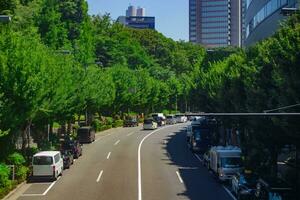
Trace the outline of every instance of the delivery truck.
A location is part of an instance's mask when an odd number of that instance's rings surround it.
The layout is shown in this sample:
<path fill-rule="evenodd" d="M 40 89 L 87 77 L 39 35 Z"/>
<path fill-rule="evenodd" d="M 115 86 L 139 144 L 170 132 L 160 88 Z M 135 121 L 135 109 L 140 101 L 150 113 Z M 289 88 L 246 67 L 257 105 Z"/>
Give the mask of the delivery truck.
<path fill-rule="evenodd" d="M 209 158 L 210 156 L 209 163 L 209 169 L 211 169 L 213 173 L 217 176 L 220 181 L 226 181 L 231 179 L 233 175 L 237 173 L 242 171 L 241 149 L 239 147 L 231 146 L 225 146 L 227 147 L 221 146 L 214 146 L 216 147 L 212 147 L 209 151 Z"/>

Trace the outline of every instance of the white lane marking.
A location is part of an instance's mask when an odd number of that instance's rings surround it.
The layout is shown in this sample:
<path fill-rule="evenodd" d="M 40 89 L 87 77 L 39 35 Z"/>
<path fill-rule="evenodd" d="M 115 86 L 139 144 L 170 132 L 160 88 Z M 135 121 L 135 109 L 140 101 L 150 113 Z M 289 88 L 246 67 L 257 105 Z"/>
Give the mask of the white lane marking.
<path fill-rule="evenodd" d="M 119 140 L 114 143 L 115 146 L 119 144 L 120 140 Z"/>
<path fill-rule="evenodd" d="M 129 136 L 135 133 L 133 132 L 130 133 L 126 135 Z"/>
<path fill-rule="evenodd" d="M 95 142 L 99 142 L 97 141 L 101 140 L 106 137 L 111 135 L 111 133 L 106 135 L 105 135 L 95 140 Z"/>
<path fill-rule="evenodd" d="M 183 183 L 183 181 L 179 172 L 177 170 L 176 172 L 177 176 L 180 182 Z"/>
<path fill-rule="evenodd" d="M 49 191 L 61 177 L 62 176 L 59 176 L 56 181 L 52 182 L 48 188 L 41 194 L 23 194 L 19 196 L 45 196 Z"/>
<path fill-rule="evenodd" d="M 138 147 L 138 200 L 142 200 L 142 191 L 141 174 L 141 147 L 143 143 L 145 140 L 146 139 L 154 133 L 163 129 L 167 128 L 168 127 L 164 127 L 162 128 L 161 128 L 151 132 L 142 139 Z"/>
<path fill-rule="evenodd" d="M 231 192 L 224 186 L 222 186 L 225 190 L 232 198 L 233 200 L 237 200 Z"/>
<path fill-rule="evenodd" d="M 111 154 L 111 152 L 109 152 L 107 156 L 107 159 L 109 159 Z"/>
<path fill-rule="evenodd" d="M 49 191 L 54 185 L 61 177 L 62 176 L 59 176 L 56 181 L 53 182 L 43 194 L 43 196 L 47 194 Z"/>
<path fill-rule="evenodd" d="M 203 159 L 202 159 L 196 154 L 194 154 L 197 159 L 201 162 L 203 163 Z"/>
<path fill-rule="evenodd" d="M 102 176 L 103 172 L 103 170 L 101 170 L 101 172 L 99 174 L 97 180 L 96 178 L 96 182 L 99 182 Z"/>
<path fill-rule="evenodd" d="M 224 186 L 222 186 L 225 190 L 232 198 L 233 200 L 237 200 L 231 192 Z M 201 162 L 203 163 L 203 159 L 202 159 L 196 154 L 194 154 L 197 159 Z M 209 172 L 212 174 L 212 173 L 210 170 Z"/>

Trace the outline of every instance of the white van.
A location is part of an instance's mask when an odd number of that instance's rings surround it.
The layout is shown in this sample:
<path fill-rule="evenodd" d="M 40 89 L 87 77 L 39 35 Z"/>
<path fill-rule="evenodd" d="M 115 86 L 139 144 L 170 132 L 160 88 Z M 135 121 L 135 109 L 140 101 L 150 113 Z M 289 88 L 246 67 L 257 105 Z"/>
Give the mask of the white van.
<path fill-rule="evenodd" d="M 50 177 L 56 180 L 59 175 L 62 175 L 63 171 L 63 160 L 59 151 L 43 151 L 34 155 L 32 160 L 33 172 L 33 177 Z"/>
<path fill-rule="evenodd" d="M 146 130 L 152 130 L 157 129 L 158 124 L 152 119 L 146 119 L 144 120 L 143 129 Z"/>
<path fill-rule="evenodd" d="M 187 122 L 187 117 L 185 115 L 181 114 L 177 114 L 175 115 L 177 123 L 183 123 Z"/>

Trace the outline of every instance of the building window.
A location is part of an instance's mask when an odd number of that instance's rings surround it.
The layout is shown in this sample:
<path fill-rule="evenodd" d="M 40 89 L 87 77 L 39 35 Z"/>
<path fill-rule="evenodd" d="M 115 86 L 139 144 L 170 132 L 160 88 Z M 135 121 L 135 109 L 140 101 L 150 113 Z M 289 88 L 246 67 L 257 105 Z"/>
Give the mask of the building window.
<path fill-rule="evenodd" d="M 202 17 L 208 17 L 223 16 L 227 16 L 228 15 L 228 11 L 224 11 L 220 12 L 202 12 Z"/>
<path fill-rule="evenodd" d="M 202 2 L 202 5 L 203 7 L 208 6 L 218 6 L 222 5 L 220 6 L 228 5 L 228 1 L 226 0 L 224 1 L 214 1 L 212 2 L 208 1 Z"/>
<path fill-rule="evenodd" d="M 255 15 L 247 26 L 246 34 L 246 38 L 247 38 L 254 28 L 259 25 L 262 21 L 271 15 L 275 12 L 280 8 L 284 6 L 288 3 L 287 0 L 269 0 Z M 248 34 L 247 32 L 248 30 Z M 251 1 L 250 2 L 251 4 Z"/>

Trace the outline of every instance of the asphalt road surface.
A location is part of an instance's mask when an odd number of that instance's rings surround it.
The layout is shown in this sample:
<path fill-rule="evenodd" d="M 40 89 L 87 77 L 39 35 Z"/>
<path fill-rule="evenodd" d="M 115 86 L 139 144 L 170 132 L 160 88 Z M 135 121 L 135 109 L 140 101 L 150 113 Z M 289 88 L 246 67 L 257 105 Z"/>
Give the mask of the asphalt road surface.
<path fill-rule="evenodd" d="M 63 176 L 55 182 L 39 182 L 29 183 L 24 186 L 22 191 L 11 197 L 20 200 L 94 200 L 174 200 L 178 199 L 205 200 L 232 200 L 231 195 L 213 177 L 202 165 L 195 155 L 188 150 L 185 140 L 185 133 L 180 131 L 188 124 L 178 124 L 171 126 L 166 126 L 155 131 L 147 131 L 141 130 L 141 126 L 133 128 L 123 128 L 113 129 L 99 135 L 94 143 L 90 144 L 84 146 L 83 156 L 78 159 L 70 169 L 64 171 Z"/>

